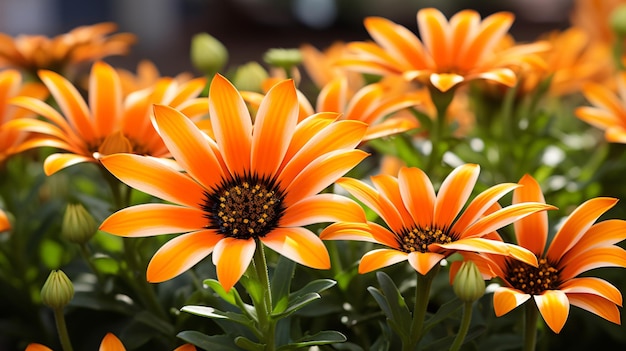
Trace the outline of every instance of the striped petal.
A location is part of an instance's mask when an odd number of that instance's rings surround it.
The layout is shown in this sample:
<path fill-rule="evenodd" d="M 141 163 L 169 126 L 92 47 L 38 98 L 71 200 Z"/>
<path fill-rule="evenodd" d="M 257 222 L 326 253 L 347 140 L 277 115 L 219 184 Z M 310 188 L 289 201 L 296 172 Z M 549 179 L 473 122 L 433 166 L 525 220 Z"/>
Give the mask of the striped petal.
<path fill-rule="evenodd" d="M 308 229 L 297 227 L 293 228 L 276 228 L 264 237 L 260 238 L 262 243 L 280 254 L 296 262 L 309 267 L 317 269 L 329 269 L 331 265 L 328 251 L 320 238 Z"/>
<path fill-rule="evenodd" d="M 564 325 L 569 315 L 570 303 L 565 293 L 558 290 L 549 290 L 544 292 L 540 295 L 533 295 L 536 304 L 544 320 L 550 329 L 555 333 L 559 333 Z"/>
<path fill-rule="evenodd" d="M 479 65 L 480 61 L 488 54 L 490 54 L 493 48 L 502 38 L 507 32 L 511 26 L 514 20 L 514 14 L 507 12 L 498 12 L 483 19 L 479 31 L 476 36 L 470 38 L 471 42 L 456 59 L 461 69 L 468 69 Z"/>
<path fill-rule="evenodd" d="M 608 282 L 602 279 L 594 277 L 580 277 L 567 280 L 559 286 L 559 289 L 569 295 L 572 294 L 589 294 L 596 295 L 617 305 L 622 306 L 622 296 L 620 291 L 614 286 Z"/>
<path fill-rule="evenodd" d="M 420 274 L 425 275 L 446 256 L 438 253 L 428 252 L 423 253 L 421 252 L 412 252 L 408 254 L 408 261 L 411 266 Z"/>
<path fill-rule="evenodd" d="M 399 170 L 398 177 L 400 190 L 404 205 L 408 210 L 416 224 L 423 228 L 430 226 L 433 222 L 434 207 L 436 199 L 435 191 L 431 182 L 425 172 L 418 168 L 410 168 L 404 167 Z"/>
<path fill-rule="evenodd" d="M 316 223 L 345 221 L 346 222 L 365 222 L 366 218 L 362 207 L 352 200 L 340 195 L 330 194 L 319 194 L 314 196 L 308 197 L 286 208 L 284 213 L 279 222 L 279 226 L 284 227 L 300 227 Z"/>
<path fill-rule="evenodd" d="M 616 116 L 613 112 L 594 107 L 584 106 L 576 108 L 575 113 L 578 118 L 588 123 L 597 128 L 602 129 L 606 129 L 607 127 L 621 123 L 619 116 L 622 114 Z"/>
<path fill-rule="evenodd" d="M 85 156 L 68 153 L 57 153 L 48 156 L 45 160 L 43 165 L 45 174 L 49 176 L 65 168 L 79 163 L 88 162 L 97 162 L 93 157 L 85 157 Z"/>
<path fill-rule="evenodd" d="M 123 182 L 136 189 L 160 198 L 164 200 L 198 209 L 200 205 L 204 203 L 204 189 L 197 183 L 187 175 L 179 172 L 153 159 L 147 157 L 130 154 L 115 154 L 101 158 L 101 163 L 115 176 Z"/>
<path fill-rule="evenodd" d="M 582 253 L 578 256 L 565 256 L 566 260 L 563 260 L 558 263 L 560 270 L 560 277 L 563 279 L 569 279 L 592 269 L 604 267 L 619 267 L 626 268 L 626 251 L 620 247 L 616 246 L 612 246 L 608 247 L 601 247 L 590 249 Z"/>
<path fill-rule="evenodd" d="M 438 9 L 432 8 L 426 8 L 418 11 L 417 18 L 418 26 L 422 41 L 438 67 L 443 67 L 448 66 L 451 62 L 449 43 L 448 36 L 449 31 L 447 18 Z"/>
<path fill-rule="evenodd" d="M 622 220 L 615 219 L 611 220 L 607 220 L 594 224 L 568 252 L 564 256 L 561 261 L 562 262 L 568 261 L 570 258 L 575 259 L 580 256 L 585 254 L 590 249 L 610 246 L 618 243 L 626 239 L 626 221 Z"/>
<path fill-rule="evenodd" d="M 395 264 L 402 261 L 407 260 L 408 254 L 401 251 L 390 249 L 377 249 L 368 252 L 363 256 L 359 264 L 358 273 L 363 274 L 385 267 Z"/>
<path fill-rule="evenodd" d="M 492 81 L 497 82 L 506 86 L 511 87 L 515 86 L 517 82 L 517 77 L 514 71 L 508 68 L 493 68 L 486 71 L 474 73 L 465 77 L 466 80 L 483 79 Z"/>
<path fill-rule="evenodd" d="M 140 204 L 117 211 L 104 220 L 99 229 L 114 235 L 129 237 L 141 237 L 158 235 L 172 233 L 177 233 L 194 231 L 206 227 L 208 222 L 205 212 L 198 209 L 166 204 Z"/>
<path fill-rule="evenodd" d="M 422 44 L 414 33 L 413 33 L 405 27 L 394 23 L 382 17 L 369 17 L 364 20 L 364 26 L 372 38 L 405 67 L 413 67 L 417 69 L 433 66 L 432 58 L 426 53 Z"/>
<path fill-rule="evenodd" d="M 439 190 L 435 203 L 434 216 L 434 220 L 437 226 L 449 228 L 461 209 L 465 204 L 470 195 L 477 180 L 481 168 L 475 164 L 465 164 L 454 169 L 446 178 L 443 182 Z"/>
<path fill-rule="evenodd" d="M 620 312 L 616 305 L 612 302 L 599 296 L 591 294 L 568 294 L 569 303 L 583 309 L 595 314 L 605 319 L 606 320 L 619 325 L 621 322 Z"/>
<path fill-rule="evenodd" d="M 497 317 L 503 316 L 512 310 L 519 306 L 525 302 L 530 299 L 531 295 L 523 293 L 519 290 L 513 289 L 506 287 L 498 287 L 494 292 L 493 303 L 494 307 L 494 311 Z"/>
<path fill-rule="evenodd" d="M 410 228 L 414 226 L 414 222 L 411 215 L 404 205 L 398 180 L 397 178 L 386 174 L 380 174 L 371 177 L 371 181 L 378 190 L 380 195 L 385 197 L 388 201 L 396 210 L 400 216 L 403 228 Z"/>
<path fill-rule="evenodd" d="M 254 239 L 245 240 L 233 238 L 224 238 L 215 245 L 212 257 L 213 262 L 217 269 L 217 277 L 223 288 L 228 291 L 237 283 L 249 265 L 255 252 L 256 246 Z"/>
<path fill-rule="evenodd" d="M 296 153 L 300 152 L 304 145 L 308 143 L 312 138 L 325 128 L 330 125 L 338 119 L 339 114 L 335 112 L 323 112 L 321 113 L 313 114 L 300 121 L 296 127 L 288 149 L 283 160 L 288 161 L 292 159 Z"/>
<path fill-rule="evenodd" d="M 211 253 L 218 242 L 223 239 L 223 236 L 218 234 L 213 230 L 202 230 L 177 236 L 165 243 L 154 255 L 149 263 L 147 270 L 147 281 L 156 283 L 162 282 L 173 278 L 185 272 Z"/>
<path fill-rule="evenodd" d="M 336 222 L 323 229 L 320 234 L 320 239 L 325 240 L 349 240 L 379 243 L 372 235 L 370 232 L 370 227 L 365 223 Z"/>
<path fill-rule="evenodd" d="M 494 231 L 529 215 L 541 211 L 553 209 L 556 207 L 542 203 L 533 203 L 527 202 L 525 203 L 514 204 L 500 209 L 481 218 L 465 230 L 462 234 L 462 238 L 477 237 Z"/>
<path fill-rule="evenodd" d="M 103 62 L 100 61 L 93 64 L 89 82 L 89 105 L 93 114 L 95 127 L 95 131 L 98 137 L 104 137 L 114 132 L 118 125 L 121 115 L 122 89 L 120 79 L 114 68 Z"/>
<path fill-rule="evenodd" d="M 519 245 L 528 249 L 538 256 L 543 254 L 547 240 L 548 234 L 548 218 L 546 210 L 529 215 L 513 223 L 517 242 Z M 530 175 L 524 175 L 518 183 L 523 186 L 514 190 L 512 203 L 534 202 L 545 203 L 545 199 L 541 190 L 539 183 Z"/>
<path fill-rule="evenodd" d="M 9 103 L 29 110 L 36 114 L 44 117 L 61 129 L 72 139 L 80 139 L 76 134 L 74 130 L 63 116 L 55 109 L 41 100 L 26 96 L 18 96 L 9 100 Z"/>

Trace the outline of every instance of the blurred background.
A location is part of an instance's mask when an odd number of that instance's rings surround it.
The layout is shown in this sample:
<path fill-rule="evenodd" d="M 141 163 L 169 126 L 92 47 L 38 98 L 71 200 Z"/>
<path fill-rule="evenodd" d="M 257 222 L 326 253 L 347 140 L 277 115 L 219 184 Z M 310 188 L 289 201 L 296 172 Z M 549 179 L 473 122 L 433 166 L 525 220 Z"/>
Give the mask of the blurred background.
<path fill-rule="evenodd" d="M 230 55 L 229 65 L 238 65 L 251 61 L 260 61 L 264 52 L 270 48 L 291 48 L 307 42 L 321 49 L 336 41 L 362 40 L 370 38 L 361 24 L 364 17 L 373 15 L 385 17 L 405 26 L 417 34 L 416 15 L 417 10 L 424 7 L 437 7 L 449 17 L 461 9 L 472 8 L 477 10 L 484 16 L 504 9 L 516 13 L 516 20 L 510 32 L 518 40 L 525 41 L 534 40 L 539 34 L 551 29 L 564 28 L 568 23 L 572 0 L 480 0 L 257 0 L 9 0 L 0 0 L 0 32 L 15 36 L 21 34 L 39 34 L 54 36 L 68 31 L 80 25 L 87 25 L 105 21 L 112 21 L 118 24 L 120 32 L 130 32 L 138 35 L 138 43 L 133 46 L 130 55 L 123 57 L 111 57 L 106 60 L 121 67 L 133 69 L 141 59 L 153 60 L 163 75 L 174 75 L 184 71 L 192 71 L 188 56 L 191 36 L 200 32 L 207 32 L 221 41 L 228 48 Z"/>

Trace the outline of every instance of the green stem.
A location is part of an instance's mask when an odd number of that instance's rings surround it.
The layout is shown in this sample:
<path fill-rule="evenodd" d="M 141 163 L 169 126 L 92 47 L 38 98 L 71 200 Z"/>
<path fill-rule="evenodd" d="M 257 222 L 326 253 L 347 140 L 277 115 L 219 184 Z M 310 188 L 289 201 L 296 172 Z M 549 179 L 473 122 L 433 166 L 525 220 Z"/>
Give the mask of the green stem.
<path fill-rule="evenodd" d="M 445 135 L 444 133 L 447 127 L 446 114 L 454 96 L 454 88 L 445 92 L 442 92 L 433 86 L 429 86 L 429 88 L 431 99 L 436 108 L 437 113 L 436 118 L 429 133 L 430 139 L 432 146 L 431 152 L 428 158 L 428 162 L 425 171 L 430 174 L 442 161 L 443 153 L 443 148 L 440 144 Z"/>
<path fill-rule="evenodd" d="M 524 334 L 524 351 L 533 351 L 536 349 L 537 329 L 537 321 L 539 316 L 539 312 L 537 307 L 534 301 L 527 301 L 524 305 L 525 311 Z"/>
<path fill-rule="evenodd" d="M 254 305 L 257 312 L 259 323 L 259 329 L 263 335 L 263 340 L 262 341 L 265 345 L 265 350 L 271 351 L 276 349 L 275 338 L 276 320 L 270 315 L 273 309 L 272 302 L 269 276 L 263 244 L 260 240 L 256 240 L 256 248 L 254 256 L 254 264 L 256 277 L 261 285 L 261 290 L 263 295 L 259 300 L 258 296 L 255 298 Z"/>
<path fill-rule="evenodd" d="M 468 332 L 471 323 L 471 319 L 473 310 L 473 302 L 465 302 L 461 324 L 458 332 L 450 349 L 452 351 L 458 351 L 463 343 Z"/>
<path fill-rule="evenodd" d="M 57 332 L 59 337 L 62 348 L 65 351 L 73 351 L 68 332 L 65 319 L 64 317 L 63 308 L 55 308 L 54 311 L 55 320 L 57 328 Z"/>
<path fill-rule="evenodd" d="M 417 272 L 417 282 L 415 298 L 415 302 L 412 321 L 408 340 L 403 340 L 402 351 L 412 351 L 416 349 L 417 345 L 423 336 L 424 323 L 428 305 L 432 282 L 439 269 L 437 264 L 425 276 Z"/>

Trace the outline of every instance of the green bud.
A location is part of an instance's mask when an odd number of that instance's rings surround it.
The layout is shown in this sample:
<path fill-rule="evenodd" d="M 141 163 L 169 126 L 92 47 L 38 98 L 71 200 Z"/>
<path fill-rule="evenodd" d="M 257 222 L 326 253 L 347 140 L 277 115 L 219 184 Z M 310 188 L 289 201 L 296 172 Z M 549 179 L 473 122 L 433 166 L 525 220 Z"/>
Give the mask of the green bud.
<path fill-rule="evenodd" d="M 463 261 L 463 262 L 455 277 L 453 285 L 453 290 L 460 300 L 466 302 L 472 302 L 477 300 L 484 295 L 485 289 L 485 282 L 476 264 L 472 260 Z"/>
<path fill-rule="evenodd" d="M 69 241 L 74 243 L 81 244 L 87 243 L 95 234 L 98 229 L 98 225 L 95 220 L 87 210 L 80 204 L 68 204 L 65 211 L 62 224 L 62 236 Z"/>
<path fill-rule="evenodd" d="M 218 40 L 207 33 L 200 33 L 193 36 L 191 43 L 190 55 L 193 66 L 207 76 L 212 76 L 224 68 L 228 60 L 228 52 L 225 46 Z"/>
<path fill-rule="evenodd" d="M 42 302 L 46 305 L 54 309 L 60 309 L 66 306 L 70 302 L 74 295 L 74 291 L 73 284 L 64 272 L 60 270 L 53 270 L 42 287 L 41 294 Z"/>
<path fill-rule="evenodd" d="M 618 36 L 618 37 L 622 37 L 626 36 L 626 5 L 620 5 L 614 9 L 610 16 L 610 25 L 613 30 Z"/>
<path fill-rule="evenodd" d="M 268 72 L 257 62 L 250 62 L 246 64 L 239 67 L 238 68 L 235 73 L 232 81 L 235 86 L 240 90 L 244 91 L 263 92 L 262 88 L 262 84 L 269 76 Z"/>
<path fill-rule="evenodd" d="M 270 49 L 265 53 L 264 57 L 264 61 L 269 64 L 275 67 L 283 68 L 287 71 L 290 71 L 292 67 L 299 65 L 302 61 L 302 57 L 301 53 L 299 49 Z"/>

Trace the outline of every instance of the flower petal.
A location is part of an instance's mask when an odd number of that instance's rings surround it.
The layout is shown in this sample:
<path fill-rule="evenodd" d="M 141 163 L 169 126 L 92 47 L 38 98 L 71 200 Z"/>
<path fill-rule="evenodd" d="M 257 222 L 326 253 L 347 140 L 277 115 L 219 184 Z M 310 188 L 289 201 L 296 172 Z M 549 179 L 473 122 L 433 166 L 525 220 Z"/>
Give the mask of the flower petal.
<path fill-rule="evenodd" d="M 570 294 L 593 294 L 608 300 L 620 306 L 622 305 L 622 296 L 620 291 L 614 286 L 608 282 L 602 279 L 594 277 L 581 277 L 570 279 L 561 284 L 559 289 L 569 295 Z"/>
<path fill-rule="evenodd" d="M 404 205 L 398 180 L 397 178 L 386 174 L 379 174 L 371 177 L 371 181 L 378 190 L 380 196 L 384 196 L 393 206 L 399 214 L 402 221 L 402 226 L 405 228 L 412 228 L 414 224 L 413 218 L 407 209 Z"/>
<path fill-rule="evenodd" d="M 528 300 L 532 296 L 529 294 L 525 294 L 518 290 L 505 287 L 498 287 L 494 292 L 493 304 L 494 306 L 494 311 L 497 317 L 503 316 L 509 312 L 522 304 Z"/>
<path fill-rule="evenodd" d="M 93 64 L 89 82 L 89 105 L 92 111 L 95 127 L 95 131 L 98 137 L 104 137 L 116 131 L 114 129 L 118 127 L 121 115 L 122 103 L 122 89 L 120 79 L 114 68 L 101 61 L 99 61 Z"/>
<path fill-rule="evenodd" d="M 611 322 L 619 325 L 621 322 L 620 312 L 616 305 L 612 302 L 599 296 L 591 294 L 568 294 L 569 303 L 583 309 L 595 314 Z"/>
<path fill-rule="evenodd" d="M 420 34 L 422 41 L 438 67 L 444 67 L 449 65 L 451 61 L 448 36 L 449 30 L 448 22 L 445 16 L 438 9 L 432 8 L 426 8 L 418 11 L 417 16 L 417 20 Z"/>
<path fill-rule="evenodd" d="M 484 18 L 480 25 L 479 31 L 475 36 L 470 39 L 469 43 L 459 55 L 455 58 L 458 64 L 461 69 L 469 69 L 478 66 L 483 58 L 492 51 L 493 47 L 500 41 L 510 28 L 514 20 L 514 15 L 509 12 L 498 12 Z"/>
<path fill-rule="evenodd" d="M 399 170 L 398 177 L 400 190 L 404 205 L 412 216 L 415 223 L 422 228 L 432 225 L 433 221 L 434 207 L 436 196 L 432 183 L 424 171 L 418 168 L 410 167 L 412 168 L 404 167 Z"/>
<path fill-rule="evenodd" d="M 408 254 L 404 252 L 396 250 L 390 249 L 377 249 L 368 252 L 363 256 L 359 264 L 358 273 L 363 274 L 385 267 L 395 264 L 402 261 L 407 260 Z"/>
<path fill-rule="evenodd" d="M 558 264 L 561 278 L 566 279 L 572 278 L 582 273 L 596 268 L 607 267 L 619 267 L 626 268 L 626 251 L 620 247 L 616 246 L 612 246 L 608 247 L 600 247 L 591 249 L 584 252 L 577 256 L 566 255 Z"/>
<path fill-rule="evenodd" d="M 97 162 L 94 158 L 75 154 L 67 153 L 56 153 L 48 156 L 45 160 L 43 165 L 45 174 L 49 176 L 59 171 L 60 170 L 79 163 L 88 162 Z"/>
<path fill-rule="evenodd" d="M 569 313 L 570 303 L 565 293 L 559 290 L 548 290 L 539 295 L 533 295 L 536 304 L 545 322 L 552 331 L 558 334 L 564 325 L 568 317 Z"/>
<path fill-rule="evenodd" d="M 151 236 L 172 233 L 177 233 L 193 231 L 206 227 L 208 221 L 205 216 L 205 212 L 199 209 L 166 204 L 141 204 L 122 209 L 112 214 L 101 224 L 99 229 L 114 235 L 129 237 L 138 237 Z"/>
<path fill-rule="evenodd" d="M 328 251 L 320 238 L 308 229 L 297 227 L 292 228 L 276 228 L 264 237 L 260 238 L 262 243 L 280 254 L 294 261 L 312 268 L 321 269 L 329 269 L 331 265 Z"/>
<path fill-rule="evenodd" d="M 455 86 L 464 81 L 466 79 L 462 76 L 457 74 L 451 73 L 432 73 L 430 76 L 430 81 L 433 86 L 443 93 L 447 92 Z"/>
<path fill-rule="evenodd" d="M 587 251 L 594 248 L 605 247 L 616 244 L 626 239 L 626 221 L 615 219 L 607 220 L 592 225 L 576 244 L 569 249 L 562 259 L 562 261 L 577 257 L 584 254 Z"/>
<path fill-rule="evenodd" d="M 548 216 L 546 211 L 541 211 L 525 217 L 519 220 L 514 222 L 514 228 L 517 241 L 517 244 L 530 250 L 538 256 L 542 255 L 544 251 L 548 235 Z M 533 202 L 545 203 L 545 199 L 541 190 L 539 183 L 531 176 L 527 174 L 522 177 L 518 183 L 523 186 L 514 190 L 512 203 Z"/>
<path fill-rule="evenodd" d="M 338 222 L 342 221 L 349 222 L 366 222 L 365 214 L 361 206 L 354 201 L 343 196 L 332 194 L 319 194 L 314 196 L 308 197 L 286 208 L 284 213 L 280 220 L 279 225 L 282 227 L 291 227 L 304 226 L 315 223 L 330 222 Z"/>
<path fill-rule="evenodd" d="M 99 351 L 124 351 L 126 350 L 124 346 L 120 340 L 112 333 L 108 332 L 102 340 L 99 349 Z"/>
<path fill-rule="evenodd" d="M 325 240 L 351 240 L 378 243 L 378 241 L 371 235 L 369 225 L 365 223 L 341 222 L 337 222 L 325 227 L 320 234 L 320 239 Z"/>
<path fill-rule="evenodd" d="M 50 348 L 41 344 L 35 343 L 31 343 L 30 345 L 29 343 L 24 351 L 54 351 Z"/>
<path fill-rule="evenodd" d="M 526 202 L 524 203 L 514 204 L 500 209 L 483 217 L 466 229 L 462 236 L 466 238 L 480 236 L 494 231 L 529 215 L 537 212 L 551 209 L 555 209 L 555 207 L 544 203 L 534 203 Z"/>
<path fill-rule="evenodd" d="M 213 262 L 217 269 L 217 277 L 223 288 L 228 291 L 237 283 L 249 265 L 255 252 L 256 244 L 254 239 L 250 239 L 246 240 L 226 237 L 219 241 L 215 246 L 212 257 Z"/>
<path fill-rule="evenodd" d="M 425 275 L 436 265 L 446 256 L 438 253 L 430 252 L 421 253 L 423 252 L 412 252 L 408 254 L 408 261 L 411 266 L 420 274 Z"/>
<path fill-rule="evenodd" d="M 422 44 L 416 36 L 416 35 L 406 28 L 382 17 L 369 17 L 364 20 L 364 26 L 372 38 L 387 52 L 397 60 L 405 67 L 411 67 L 418 69 L 431 66 L 433 64 L 430 56 L 426 53 Z"/>
<path fill-rule="evenodd" d="M 434 215 L 435 224 L 440 228 L 449 228 L 461 209 L 465 204 L 470 195 L 477 180 L 481 168 L 476 164 L 465 164 L 454 169 L 446 178 L 443 182 L 439 190 L 435 204 Z"/>

